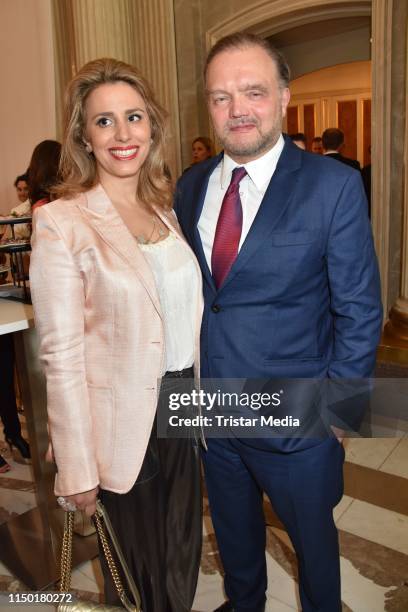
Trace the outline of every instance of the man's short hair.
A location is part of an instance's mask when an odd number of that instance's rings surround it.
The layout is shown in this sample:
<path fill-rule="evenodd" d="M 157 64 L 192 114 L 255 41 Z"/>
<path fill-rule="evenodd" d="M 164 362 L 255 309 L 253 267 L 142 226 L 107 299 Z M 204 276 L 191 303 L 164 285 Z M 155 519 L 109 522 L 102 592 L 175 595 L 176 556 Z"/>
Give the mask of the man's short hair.
<path fill-rule="evenodd" d="M 292 141 L 298 141 L 302 142 L 306 145 L 307 144 L 307 140 L 305 134 L 303 133 L 296 133 L 292 134 L 289 134 L 289 138 L 290 137 Z"/>
<path fill-rule="evenodd" d="M 216 56 L 225 51 L 248 48 L 256 46 L 262 48 L 271 58 L 275 62 L 281 87 L 287 87 L 290 79 L 290 70 L 285 58 L 282 53 L 275 48 L 268 40 L 256 35 L 244 32 L 239 32 L 225 36 L 217 41 L 208 54 L 205 65 L 204 72 L 206 78 L 208 67 L 211 62 Z"/>
<path fill-rule="evenodd" d="M 323 132 L 322 136 L 322 140 L 323 146 L 325 150 L 338 150 L 344 142 L 344 134 L 341 129 L 335 128 L 328 128 Z"/>
<path fill-rule="evenodd" d="M 318 136 L 316 138 L 315 136 L 312 140 L 312 143 L 322 143 L 322 138 Z"/>

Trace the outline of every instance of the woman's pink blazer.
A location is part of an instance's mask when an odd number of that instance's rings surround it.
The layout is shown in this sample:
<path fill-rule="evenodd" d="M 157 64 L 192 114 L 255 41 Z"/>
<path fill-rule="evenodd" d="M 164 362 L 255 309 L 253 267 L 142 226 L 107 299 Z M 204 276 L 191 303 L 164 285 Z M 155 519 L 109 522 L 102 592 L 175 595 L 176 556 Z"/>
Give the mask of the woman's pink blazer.
<path fill-rule="evenodd" d="M 40 342 L 40 358 L 44 366 L 47 382 L 47 403 L 51 439 L 58 471 L 55 486 L 56 495 L 69 495 L 90 490 L 97 486 L 119 493 L 125 493 L 131 489 L 140 471 L 154 419 L 164 356 L 164 334 L 162 313 L 152 272 L 137 244 L 101 186 L 70 200 L 58 200 L 38 208 L 34 215 L 30 279 L 36 326 Z M 199 373 L 199 339 L 202 310 L 201 272 L 196 261 L 199 284 L 197 296 L 195 347 L 195 373 Z M 183 247 L 191 251 L 181 234 L 173 212 L 158 212 L 170 231 L 174 232 Z"/>

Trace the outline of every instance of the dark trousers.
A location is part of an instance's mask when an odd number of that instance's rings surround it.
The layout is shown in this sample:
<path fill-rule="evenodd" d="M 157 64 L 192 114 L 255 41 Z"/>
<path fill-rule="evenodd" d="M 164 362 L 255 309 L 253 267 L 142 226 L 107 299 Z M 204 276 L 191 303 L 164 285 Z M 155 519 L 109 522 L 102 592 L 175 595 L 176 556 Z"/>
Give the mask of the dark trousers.
<path fill-rule="evenodd" d="M 223 439 L 210 439 L 208 443 L 208 452 L 202 452 L 211 513 L 225 574 L 224 586 L 228 599 L 233 603 L 235 612 L 260 612 L 264 610 L 267 579 L 265 556 L 265 521 L 263 511 L 263 491 L 267 494 L 276 513 L 288 532 L 297 555 L 299 571 L 299 589 L 303 612 L 340 612 L 341 608 L 338 536 L 332 513 L 334 507 L 340 501 L 343 490 L 343 475 L 344 449 L 335 439 L 329 439 L 307 449 L 287 454 L 261 450 L 245 443 L 253 440 Z"/>
<path fill-rule="evenodd" d="M 15 359 L 13 338 L 12 334 L 0 335 L 0 415 L 4 428 L 5 437 L 10 438 L 15 438 L 21 436 L 21 426 L 18 417 L 16 402 L 14 383 L 14 369 Z"/>
<path fill-rule="evenodd" d="M 143 612 L 190 612 L 193 601 L 198 577 L 201 549 L 202 507 L 199 450 L 194 438 L 178 439 L 157 439 L 155 421 L 141 471 L 133 488 L 126 494 L 118 494 L 102 490 L 99 495 L 107 510 L 133 577 L 141 595 Z M 191 383 L 182 379 L 169 379 L 163 378 L 159 401 L 165 401 L 169 392 L 185 392 Z M 107 603 L 120 604 L 107 566 L 101 555 L 102 566 L 105 582 L 105 596 Z"/>

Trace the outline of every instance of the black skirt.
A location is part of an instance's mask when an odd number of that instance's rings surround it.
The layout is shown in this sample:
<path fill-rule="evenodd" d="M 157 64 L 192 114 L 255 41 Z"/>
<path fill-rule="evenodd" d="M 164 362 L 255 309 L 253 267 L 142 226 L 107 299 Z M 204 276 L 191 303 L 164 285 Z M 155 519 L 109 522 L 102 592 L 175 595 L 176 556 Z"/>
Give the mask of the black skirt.
<path fill-rule="evenodd" d="M 202 505 L 199 449 L 193 433 L 191 438 L 177 439 L 157 438 L 156 418 L 140 473 L 132 489 L 127 494 L 118 494 L 104 490 L 100 490 L 100 497 L 107 510 L 130 570 L 141 595 L 143 612 L 187 612 L 191 610 L 197 583 L 201 551 Z M 159 402 L 166 402 L 169 392 L 188 392 L 192 386 L 192 379 L 164 377 L 162 381 Z M 121 605 L 104 557 L 100 555 L 105 584 L 105 603 Z"/>

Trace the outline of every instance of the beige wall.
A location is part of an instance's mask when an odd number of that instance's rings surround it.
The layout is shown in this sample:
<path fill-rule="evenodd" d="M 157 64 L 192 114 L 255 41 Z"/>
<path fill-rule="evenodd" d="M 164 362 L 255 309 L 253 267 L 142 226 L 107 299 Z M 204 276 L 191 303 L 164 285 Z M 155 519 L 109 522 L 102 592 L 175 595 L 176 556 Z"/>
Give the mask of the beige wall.
<path fill-rule="evenodd" d="M 354 91 L 357 90 L 371 90 L 371 61 L 359 61 L 356 62 L 334 66 L 316 71 L 298 78 L 292 81 L 290 86 L 292 97 L 305 94 L 316 94 L 320 92 L 334 92 L 346 90 Z"/>
<path fill-rule="evenodd" d="M 51 0 L 0 0 L 0 80 L 2 84 L 2 94 L 0 98 L 0 115 L 1 119 L 0 140 L 0 214 L 7 213 L 17 202 L 13 183 L 16 176 L 26 170 L 34 147 L 37 143 L 46 138 L 55 138 L 54 72 L 51 15 Z"/>
<path fill-rule="evenodd" d="M 315 70 L 334 65 L 364 60 L 370 60 L 371 53 L 370 42 L 370 29 L 368 25 L 366 27 L 334 35 L 287 46 L 279 48 L 284 54 L 290 66 L 292 79 L 296 79 L 300 76 Z"/>

